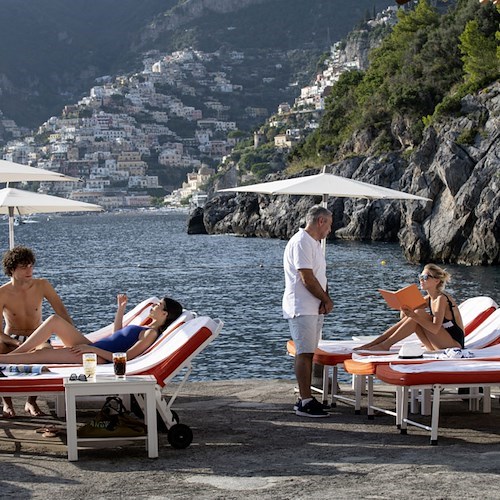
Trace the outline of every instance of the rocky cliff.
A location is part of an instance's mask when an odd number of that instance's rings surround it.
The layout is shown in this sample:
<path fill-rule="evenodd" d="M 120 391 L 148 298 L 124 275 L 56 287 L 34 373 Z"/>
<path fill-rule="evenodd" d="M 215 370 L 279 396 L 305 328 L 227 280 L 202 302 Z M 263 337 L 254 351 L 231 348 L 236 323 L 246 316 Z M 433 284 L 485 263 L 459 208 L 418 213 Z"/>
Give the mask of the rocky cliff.
<path fill-rule="evenodd" d="M 340 62 L 345 63 L 357 61 L 361 70 L 366 70 L 369 65 L 369 54 L 372 49 L 379 46 L 385 32 L 383 29 L 377 30 L 359 29 L 351 32 L 345 39 L 345 46 L 340 54 Z"/>
<path fill-rule="evenodd" d="M 351 199 L 330 199 L 328 206 L 334 213 L 334 230 L 330 238 L 360 240 L 399 241 L 406 258 L 413 262 L 450 262 L 476 265 L 499 264 L 500 218 L 500 82 L 496 83 L 478 94 L 466 96 L 461 103 L 461 112 L 428 128 L 421 143 L 410 154 L 407 149 L 380 156 L 357 156 L 329 166 L 327 172 L 416 194 L 429 198 L 431 202 L 371 201 Z M 225 233 L 229 232 L 252 237 L 289 238 L 304 221 L 305 212 L 312 204 L 321 202 L 319 197 L 216 194 L 201 211 L 192 214 L 189 232 Z"/>
<path fill-rule="evenodd" d="M 178 4 L 173 8 L 162 16 L 158 16 L 150 25 L 146 27 L 142 35 L 142 40 L 152 39 L 156 39 L 159 34 L 176 29 L 185 24 L 194 20 L 198 19 L 205 14 L 211 12 L 221 14 L 232 12 L 254 4 L 262 3 L 266 0 L 187 0 Z"/>

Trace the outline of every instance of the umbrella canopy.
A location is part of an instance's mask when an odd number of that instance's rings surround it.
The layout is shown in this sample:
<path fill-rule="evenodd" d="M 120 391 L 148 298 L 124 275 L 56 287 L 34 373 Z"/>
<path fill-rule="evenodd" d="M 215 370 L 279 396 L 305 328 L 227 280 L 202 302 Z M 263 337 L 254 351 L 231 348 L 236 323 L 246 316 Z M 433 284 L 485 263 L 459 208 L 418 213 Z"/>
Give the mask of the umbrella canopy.
<path fill-rule="evenodd" d="M 337 197 L 342 197 L 372 199 L 395 199 L 411 201 L 431 201 L 430 199 L 379 186 L 323 172 L 318 174 L 262 183 L 255 184 L 219 190 L 219 192 L 248 192 L 275 195 L 301 195 L 322 196 L 322 205 L 326 208 L 328 196 Z M 323 251 L 326 251 L 326 238 L 322 242 Z"/>
<path fill-rule="evenodd" d="M 325 202 L 328 196 L 337 197 L 343 197 L 373 199 L 393 199 L 423 201 L 430 201 L 430 199 L 395 190 L 327 173 L 319 173 L 319 174 L 288 179 L 219 190 L 222 192 L 249 192 L 278 195 L 282 194 L 297 195 L 311 195 L 315 196 L 322 195 Z"/>
<path fill-rule="evenodd" d="M 4 183 L 12 182 L 35 181 L 80 181 L 80 179 L 64 175 L 57 172 L 53 172 L 48 170 L 37 168 L 4 160 L 0 160 L 0 182 Z"/>
<path fill-rule="evenodd" d="M 11 250 L 14 246 L 14 214 L 25 215 L 35 213 L 72 212 L 83 211 L 103 211 L 102 207 L 98 205 L 77 201 L 59 197 L 42 194 L 11 188 L 5 188 L 0 190 L 0 214 L 9 214 L 9 242 Z"/>

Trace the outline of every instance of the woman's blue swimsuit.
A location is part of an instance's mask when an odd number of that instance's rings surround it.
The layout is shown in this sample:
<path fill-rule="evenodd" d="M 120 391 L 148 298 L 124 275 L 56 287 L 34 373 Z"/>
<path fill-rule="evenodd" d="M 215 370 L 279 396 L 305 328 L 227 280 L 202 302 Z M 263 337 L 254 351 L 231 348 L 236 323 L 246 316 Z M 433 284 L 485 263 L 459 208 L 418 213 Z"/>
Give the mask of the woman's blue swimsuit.
<path fill-rule="evenodd" d="M 95 342 L 91 345 L 109 352 L 125 352 L 133 346 L 138 340 L 140 333 L 149 328 L 137 325 L 129 325 L 116 331 L 110 336 Z"/>

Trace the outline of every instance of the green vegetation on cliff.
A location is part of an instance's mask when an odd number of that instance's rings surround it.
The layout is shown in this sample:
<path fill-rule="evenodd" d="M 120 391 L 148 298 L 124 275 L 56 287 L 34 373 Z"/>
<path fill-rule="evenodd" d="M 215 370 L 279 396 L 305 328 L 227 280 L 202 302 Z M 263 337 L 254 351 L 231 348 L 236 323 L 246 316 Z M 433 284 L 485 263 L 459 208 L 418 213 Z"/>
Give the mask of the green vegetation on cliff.
<path fill-rule="evenodd" d="M 456 8 L 441 16 L 431 8 L 427 0 L 420 0 L 415 10 L 398 12 L 399 21 L 392 32 L 371 55 L 371 65 L 366 72 L 354 71 L 343 74 L 328 98 L 325 113 L 317 130 L 306 138 L 290 155 L 292 163 L 303 165 L 332 161 L 351 153 L 379 152 L 412 147 L 420 142 L 424 126 L 430 124 L 440 114 L 458 111 L 459 99 L 469 92 L 475 91 L 496 80 L 500 76 L 499 31 L 500 11 L 491 5 L 480 6 L 476 0 L 458 0 Z"/>

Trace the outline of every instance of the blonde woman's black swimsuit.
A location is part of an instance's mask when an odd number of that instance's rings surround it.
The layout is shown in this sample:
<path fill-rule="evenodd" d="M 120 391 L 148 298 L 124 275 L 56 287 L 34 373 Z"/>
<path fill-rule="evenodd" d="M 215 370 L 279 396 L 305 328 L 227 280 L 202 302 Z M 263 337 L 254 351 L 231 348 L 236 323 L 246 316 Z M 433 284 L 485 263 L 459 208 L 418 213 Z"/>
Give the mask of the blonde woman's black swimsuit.
<path fill-rule="evenodd" d="M 464 339 L 465 335 L 462 329 L 456 322 L 456 321 L 453 309 L 455 306 L 447 295 L 443 293 L 442 295 L 445 296 L 448 302 L 452 316 L 452 319 L 444 318 L 442 326 L 449 334 L 452 338 L 454 340 L 460 344 L 461 348 L 464 348 Z M 431 316 L 434 317 L 431 305 L 431 299 L 429 298 L 428 304 Z"/>

